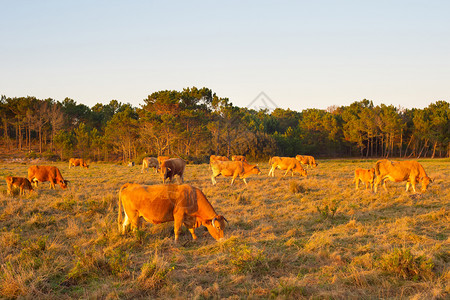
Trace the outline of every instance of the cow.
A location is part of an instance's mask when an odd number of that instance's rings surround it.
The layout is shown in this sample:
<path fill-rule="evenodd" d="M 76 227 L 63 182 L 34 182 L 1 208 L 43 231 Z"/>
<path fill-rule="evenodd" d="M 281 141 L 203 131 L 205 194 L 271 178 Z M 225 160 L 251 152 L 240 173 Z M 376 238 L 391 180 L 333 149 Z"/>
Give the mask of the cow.
<path fill-rule="evenodd" d="M 84 159 L 78 158 L 70 158 L 69 161 L 69 168 L 70 170 L 71 166 L 81 166 L 85 168 L 89 168 L 89 166 L 85 161 Z"/>
<path fill-rule="evenodd" d="M 205 226 L 213 238 L 217 240 L 222 240 L 224 235 L 224 230 L 226 226 L 225 221 L 228 222 L 222 215 L 218 215 L 201 190 L 192 186 L 187 184 L 177 185 L 172 184 L 166 185 L 143 185 L 130 183 L 126 183 L 120 188 L 118 204 L 119 208 L 118 213 L 118 222 L 119 232 L 124 233 L 130 224 L 133 229 L 140 228 L 141 216 L 148 222 L 156 224 L 174 221 L 175 242 L 178 241 L 183 223 L 191 233 L 193 240 L 197 239 L 194 230 L 201 225 Z M 122 208 L 125 213 L 125 218 L 122 224 Z"/>
<path fill-rule="evenodd" d="M 317 167 L 318 164 L 316 163 L 314 158 L 313 156 L 301 155 L 297 155 L 295 158 L 303 164 L 307 166 L 308 167 L 314 168 Z"/>
<path fill-rule="evenodd" d="M 142 162 L 142 168 L 141 173 L 145 172 L 143 171 L 148 171 L 148 168 L 152 167 L 155 168 L 155 173 L 158 171 L 159 167 L 159 163 L 157 158 L 153 157 L 145 157 Z"/>
<path fill-rule="evenodd" d="M 213 185 L 217 184 L 215 178 L 220 175 L 227 177 L 232 177 L 231 184 L 232 186 L 238 175 L 243 181 L 247 185 L 246 178 L 253 174 L 259 175 L 261 172 L 257 165 L 251 165 L 246 162 L 236 161 L 216 161 L 211 164 L 212 171 L 213 173 L 211 179 Z"/>
<path fill-rule="evenodd" d="M 384 159 L 376 162 L 375 167 L 375 173 L 377 177 L 375 183 L 374 188 L 374 192 L 377 192 L 378 185 L 382 182 L 383 183 L 383 187 L 387 192 L 386 184 L 386 180 L 398 182 L 406 181 L 406 191 L 408 191 L 411 184 L 414 192 L 416 192 L 415 186 L 417 182 L 422 184 L 421 191 L 424 192 L 426 191 L 427 187 L 432 181 L 430 177 L 428 177 L 422 165 L 416 161 L 392 161 Z"/>
<path fill-rule="evenodd" d="M 369 169 L 365 169 L 357 168 L 354 173 L 355 175 L 353 183 L 355 183 L 355 189 L 358 190 L 360 181 L 364 183 L 365 183 L 366 189 L 367 189 L 370 183 L 370 188 L 372 191 L 375 175 L 375 169 L 373 168 Z"/>
<path fill-rule="evenodd" d="M 27 178 L 19 177 L 8 176 L 4 178 L 7 184 L 7 195 L 12 195 L 12 192 L 13 188 L 19 188 L 20 190 L 20 195 L 24 195 L 25 193 L 25 189 L 27 189 L 30 193 L 34 193 L 31 183 Z"/>
<path fill-rule="evenodd" d="M 184 173 L 186 165 L 186 163 L 183 159 L 177 158 L 172 158 L 166 160 L 162 162 L 159 169 L 160 175 L 164 184 L 167 178 L 169 178 L 172 183 L 172 181 L 174 176 L 177 175 L 179 176 L 181 183 L 183 183 Z"/>
<path fill-rule="evenodd" d="M 55 189 L 55 183 L 59 184 L 63 189 L 67 188 L 67 183 L 70 181 L 64 179 L 61 174 L 59 169 L 54 166 L 35 166 L 37 165 L 28 167 L 28 179 L 30 182 L 34 182 L 36 188 L 38 186 L 38 182 L 42 182 L 49 181 L 51 189 Z"/>
<path fill-rule="evenodd" d="M 292 172 L 291 176 L 293 176 L 294 172 L 299 174 L 305 177 L 307 177 L 307 173 L 303 168 L 300 163 L 296 158 L 286 157 L 274 157 L 270 160 L 272 161 L 272 165 L 268 175 L 269 177 L 272 173 L 272 177 L 274 176 L 274 172 L 276 168 L 278 168 L 282 170 L 286 170 L 285 174 L 282 176 L 286 176 L 286 174 L 290 171 Z"/>
<path fill-rule="evenodd" d="M 246 157 L 241 155 L 233 155 L 232 157 L 232 161 L 243 161 L 247 162 Z"/>

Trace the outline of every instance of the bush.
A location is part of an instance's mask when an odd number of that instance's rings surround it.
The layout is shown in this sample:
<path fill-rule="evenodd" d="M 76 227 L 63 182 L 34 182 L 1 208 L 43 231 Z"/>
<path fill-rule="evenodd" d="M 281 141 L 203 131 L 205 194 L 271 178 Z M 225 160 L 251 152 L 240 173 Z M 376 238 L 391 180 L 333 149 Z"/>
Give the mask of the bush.
<path fill-rule="evenodd" d="M 410 279 L 414 280 L 423 279 L 430 279 L 433 275 L 432 271 L 434 264 L 431 259 L 428 259 L 424 256 L 415 256 L 412 254 L 410 249 L 402 249 L 394 248 L 394 250 L 387 254 L 382 257 L 381 264 L 381 268 L 386 271 L 404 279 Z"/>
<path fill-rule="evenodd" d="M 290 181 L 289 185 L 289 189 L 291 193 L 295 194 L 300 193 L 305 193 L 306 191 L 306 190 L 302 185 L 295 181 Z"/>

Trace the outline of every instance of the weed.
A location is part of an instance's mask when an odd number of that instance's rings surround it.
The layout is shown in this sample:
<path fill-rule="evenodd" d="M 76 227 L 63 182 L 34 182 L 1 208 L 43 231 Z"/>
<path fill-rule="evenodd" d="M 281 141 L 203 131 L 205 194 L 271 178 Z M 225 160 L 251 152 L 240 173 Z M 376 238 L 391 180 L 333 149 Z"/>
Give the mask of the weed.
<path fill-rule="evenodd" d="M 141 269 L 141 273 L 138 278 L 138 281 L 144 289 L 157 290 L 168 283 L 168 275 L 176 268 L 173 266 L 171 266 L 160 257 L 158 255 L 156 250 L 154 256 L 150 262 L 144 263 Z"/>
<path fill-rule="evenodd" d="M 382 269 L 397 276 L 401 277 L 404 279 L 411 279 L 415 281 L 422 279 L 429 279 L 433 277 L 433 270 L 434 264 L 432 260 L 428 259 L 424 256 L 416 256 L 412 254 L 410 249 L 403 249 L 395 248 L 390 252 L 383 256 L 380 263 Z"/>
<path fill-rule="evenodd" d="M 247 205 L 251 204 L 250 198 L 243 193 L 239 193 L 235 194 L 233 192 L 232 197 L 233 201 L 241 205 Z"/>
<path fill-rule="evenodd" d="M 291 193 L 296 194 L 300 193 L 304 193 L 306 192 L 306 188 L 302 185 L 296 181 L 290 181 L 289 185 L 289 189 Z"/>
<path fill-rule="evenodd" d="M 316 208 L 319 213 L 319 214 L 323 220 L 334 217 L 338 208 L 338 204 L 336 201 L 332 201 L 334 202 L 330 205 L 326 204 L 322 209 L 320 206 L 316 206 Z"/>
<path fill-rule="evenodd" d="M 107 255 L 108 264 L 109 264 L 111 272 L 114 275 L 118 275 L 121 277 L 123 277 L 129 274 L 128 269 L 128 267 L 130 263 L 129 258 L 129 254 L 126 253 L 126 252 L 119 248 L 116 248 L 111 254 Z"/>
<path fill-rule="evenodd" d="M 233 257 L 230 261 L 234 268 L 234 273 L 241 274 L 259 274 L 259 275 L 267 273 L 269 270 L 267 259 L 264 254 L 262 250 L 251 250 L 247 245 L 243 245 L 237 248 L 233 248 L 231 253 Z"/>
<path fill-rule="evenodd" d="M 297 299 L 306 296 L 305 292 L 303 287 L 296 285 L 289 284 L 282 281 L 283 282 L 280 282 L 277 288 L 271 290 L 270 294 L 270 298 L 276 298 L 276 299 L 280 298 Z"/>

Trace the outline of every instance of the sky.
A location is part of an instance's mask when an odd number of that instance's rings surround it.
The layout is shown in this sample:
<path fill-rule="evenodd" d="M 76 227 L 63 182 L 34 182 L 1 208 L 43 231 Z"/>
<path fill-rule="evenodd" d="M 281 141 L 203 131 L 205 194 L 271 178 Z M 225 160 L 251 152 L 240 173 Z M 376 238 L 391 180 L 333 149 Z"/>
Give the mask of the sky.
<path fill-rule="evenodd" d="M 39 99 L 51 98 L 60 101 L 67 97 L 91 107 L 97 103 L 107 104 L 113 99 L 139 107 L 151 93 L 163 90 L 181 90 L 187 87 L 207 87 L 219 96 L 229 98 L 234 105 L 253 108 L 276 107 L 300 111 L 304 109 L 346 105 L 365 99 L 372 100 L 375 105 L 384 104 L 407 108 L 422 108 L 438 100 L 450 101 L 450 1 L 385 0 L 373 1 L 324 0 L 312 1 L 138 1 L 30 0 L 0 1 L 0 94 L 9 97 L 35 96 Z"/>

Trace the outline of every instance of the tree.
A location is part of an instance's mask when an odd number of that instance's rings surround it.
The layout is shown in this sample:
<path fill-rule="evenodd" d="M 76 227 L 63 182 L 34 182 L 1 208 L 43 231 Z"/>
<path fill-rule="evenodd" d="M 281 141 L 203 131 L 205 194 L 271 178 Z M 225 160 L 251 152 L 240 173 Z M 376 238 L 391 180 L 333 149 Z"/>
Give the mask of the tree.
<path fill-rule="evenodd" d="M 116 113 L 111 120 L 107 123 L 105 131 L 105 135 L 109 144 L 111 145 L 116 152 L 122 152 L 122 159 L 125 163 L 125 161 L 133 158 L 133 156 L 136 156 L 135 149 L 136 151 L 136 142 L 138 139 L 138 117 L 135 111 L 127 107 L 124 111 Z"/>

